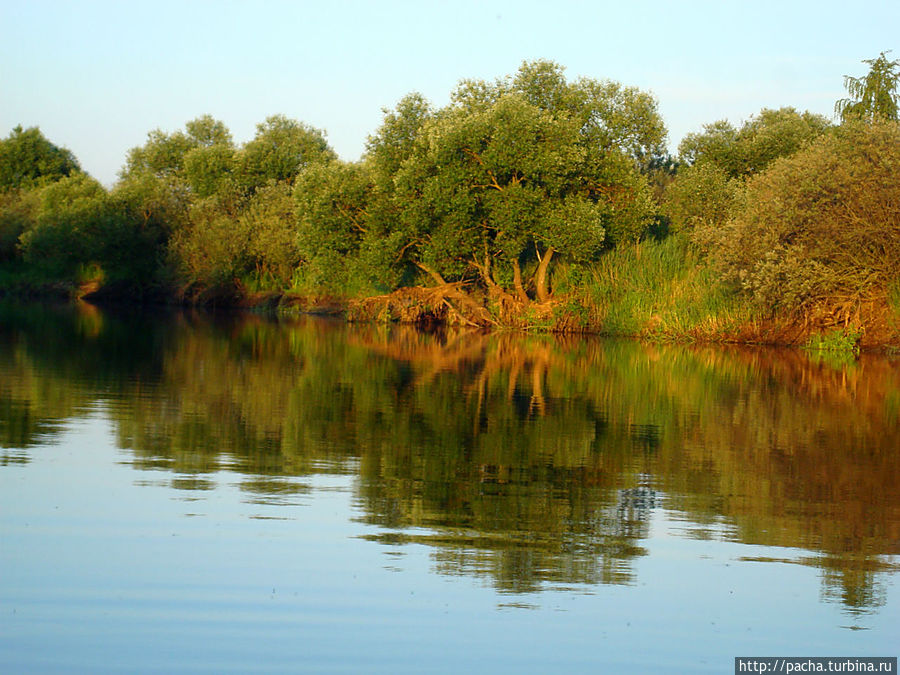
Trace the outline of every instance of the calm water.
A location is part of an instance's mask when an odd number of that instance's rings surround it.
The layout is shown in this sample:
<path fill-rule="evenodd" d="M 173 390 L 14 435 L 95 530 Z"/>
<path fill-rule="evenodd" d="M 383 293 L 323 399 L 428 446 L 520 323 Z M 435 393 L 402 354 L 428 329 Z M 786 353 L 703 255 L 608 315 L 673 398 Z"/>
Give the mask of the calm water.
<path fill-rule="evenodd" d="M 313 318 L 276 322 L 257 317 L 103 313 L 93 308 L 0 307 L 0 672 L 78 671 L 549 672 L 732 672 L 734 656 L 896 656 L 900 634 L 900 361 L 869 357 L 856 362 L 813 360 L 798 352 L 672 347 L 593 339 L 451 333 L 425 334 L 401 327 L 354 326 Z"/>

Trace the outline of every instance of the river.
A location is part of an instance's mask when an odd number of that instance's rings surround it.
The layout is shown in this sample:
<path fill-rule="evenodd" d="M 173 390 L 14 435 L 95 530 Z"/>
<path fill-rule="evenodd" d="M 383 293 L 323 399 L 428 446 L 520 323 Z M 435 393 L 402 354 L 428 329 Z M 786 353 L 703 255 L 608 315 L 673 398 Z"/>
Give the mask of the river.
<path fill-rule="evenodd" d="M 275 320 L 264 316 L 166 311 L 102 311 L 89 305 L 53 306 L 0 304 L 0 671 L 14 672 L 732 672 L 736 656 L 897 656 L 900 619 L 900 359 L 865 355 L 857 360 L 786 350 L 662 345 L 616 340 L 352 324 L 314 317 Z"/>

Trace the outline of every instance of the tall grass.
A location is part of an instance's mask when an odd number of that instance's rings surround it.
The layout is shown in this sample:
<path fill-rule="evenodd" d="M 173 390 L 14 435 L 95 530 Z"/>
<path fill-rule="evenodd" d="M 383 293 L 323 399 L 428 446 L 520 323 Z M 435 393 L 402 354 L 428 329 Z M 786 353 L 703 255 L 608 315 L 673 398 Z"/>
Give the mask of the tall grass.
<path fill-rule="evenodd" d="M 661 241 L 649 240 L 615 249 L 595 263 L 584 285 L 585 301 L 592 305 L 599 320 L 599 330 L 605 334 L 630 335 L 668 339 L 730 340 L 741 325 L 753 320 L 751 307 L 739 298 L 736 292 L 722 283 L 715 272 L 693 251 L 684 235 L 673 235 Z"/>

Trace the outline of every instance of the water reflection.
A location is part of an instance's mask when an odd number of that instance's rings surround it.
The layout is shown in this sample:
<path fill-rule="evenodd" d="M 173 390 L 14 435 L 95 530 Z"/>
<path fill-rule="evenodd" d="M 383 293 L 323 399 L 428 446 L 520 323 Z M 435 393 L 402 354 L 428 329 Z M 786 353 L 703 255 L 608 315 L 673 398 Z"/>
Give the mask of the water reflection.
<path fill-rule="evenodd" d="M 103 405 L 112 419 L 117 442 L 136 469 L 167 470 L 169 484 L 192 498 L 217 488 L 216 474 L 233 473 L 250 503 L 292 506 L 309 494 L 303 476 L 339 474 L 355 476 L 355 499 L 372 539 L 392 550 L 414 542 L 429 546 L 436 573 L 481 576 L 502 591 L 520 593 L 575 584 L 635 584 L 636 561 L 647 554 L 655 511 L 684 522 L 683 536 L 782 548 L 786 556 L 747 556 L 745 560 L 809 565 L 820 569 L 824 599 L 858 612 L 883 604 L 885 577 L 896 571 L 900 540 L 900 362 L 872 356 L 844 364 L 815 361 L 796 351 L 668 347 L 625 342 L 452 331 L 425 333 L 397 326 L 353 326 L 313 318 L 278 322 L 255 316 L 213 317 L 189 313 L 116 315 L 84 306 L 79 309 L 1 305 L 0 314 L 0 465 L 28 462 L 30 449 L 53 438 L 61 423 Z"/>

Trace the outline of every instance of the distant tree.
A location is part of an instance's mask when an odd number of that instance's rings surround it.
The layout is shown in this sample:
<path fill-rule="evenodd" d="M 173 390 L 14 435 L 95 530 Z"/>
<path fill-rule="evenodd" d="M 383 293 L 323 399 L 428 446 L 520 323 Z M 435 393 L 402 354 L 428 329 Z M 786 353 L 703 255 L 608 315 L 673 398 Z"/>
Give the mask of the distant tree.
<path fill-rule="evenodd" d="M 269 181 L 292 181 L 302 169 L 315 162 L 326 162 L 335 159 L 336 155 L 328 145 L 322 132 L 296 120 L 292 120 L 282 115 L 273 115 L 257 126 L 257 135 L 243 147 L 237 159 L 239 167 L 240 179 L 247 188 L 252 191 L 264 185 Z"/>
<path fill-rule="evenodd" d="M 169 134 L 157 129 L 148 133 L 147 140 L 143 146 L 133 148 L 127 153 L 125 165 L 120 173 L 120 177 L 127 179 L 136 175 L 145 174 L 150 174 L 160 177 L 176 176 L 183 179 L 184 171 L 184 158 L 187 153 L 196 146 L 196 142 L 183 132 L 177 131 Z"/>
<path fill-rule="evenodd" d="M 128 152 L 125 165 L 120 173 L 121 177 L 126 179 L 142 174 L 150 174 L 160 177 L 176 177 L 184 180 L 186 169 L 186 157 L 192 151 L 198 149 L 202 150 L 233 149 L 233 143 L 230 133 L 222 122 L 214 119 L 208 114 L 185 123 L 185 130 L 167 133 L 157 129 L 149 132 L 147 140 L 143 146 L 133 148 Z"/>
<path fill-rule="evenodd" d="M 367 139 L 366 154 L 376 174 L 376 180 L 381 191 L 391 192 L 393 178 L 403 162 L 414 152 L 415 144 L 425 122 L 433 116 L 434 112 L 428 101 L 420 93 L 414 92 L 403 97 L 393 109 L 383 109 L 383 121 L 380 127 Z"/>
<path fill-rule="evenodd" d="M 764 171 L 778 159 L 790 156 L 806 147 L 824 134 L 831 125 L 823 116 L 786 107 L 776 110 L 764 109 L 737 128 L 724 120 L 705 125 L 702 132 L 687 135 L 679 146 L 679 158 L 682 164 L 674 180 L 666 187 L 664 210 L 669 217 L 672 230 L 688 231 L 692 239 L 702 250 L 717 245 L 717 232 L 730 216 L 739 199 L 740 192 L 746 180 Z"/>
<path fill-rule="evenodd" d="M 850 97 L 836 101 L 835 114 L 844 122 L 853 119 L 874 120 L 872 119 L 898 120 L 898 104 L 900 97 L 897 90 L 900 83 L 900 60 L 888 61 L 884 51 L 877 58 L 862 61 L 870 66 L 870 72 L 862 78 L 844 76 L 844 85 Z"/>
<path fill-rule="evenodd" d="M 775 159 L 793 154 L 826 131 L 830 123 L 822 116 L 807 112 L 800 113 L 790 106 L 776 110 L 763 109 L 737 129 L 724 119 L 705 126 L 702 133 L 688 134 L 679 145 L 679 159 L 688 166 L 710 162 L 714 163 L 731 178 L 745 177 L 762 171 Z"/>
<path fill-rule="evenodd" d="M 215 145 L 233 147 L 233 142 L 231 134 L 224 123 L 207 114 L 186 123 L 185 127 L 189 138 L 193 141 L 200 147 L 209 147 Z"/>
<path fill-rule="evenodd" d="M 728 120 L 719 120 L 712 123 L 704 124 L 702 132 L 687 134 L 679 145 L 678 152 L 680 161 L 689 166 L 705 162 L 714 162 L 733 175 L 738 173 L 736 163 L 732 158 L 738 137 L 738 131 Z"/>
<path fill-rule="evenodd" d="M 707 250 L 716 244 L 718 232 L 731 215 L 738 200 L 742 184 L 740 179 L 730 177 L 726 171 L 716 162 L 702 162 L 680 170 L 675 179 L 666 189 L 664 211 L 669 218 L 671 230 L 688 232 L 693 242 L 703 250 Z"/>
<path fill-rule="evenodd" d="M 7 138 L 0 141 L 0 191 L 16 188 L 26 188 L 60 179 L 82 171 L 74 155 L 67 149 L 58 147 L 45 138 L 37 127 L 32 127 L 25 130 L 20 126 L 16 126 Z"/>

